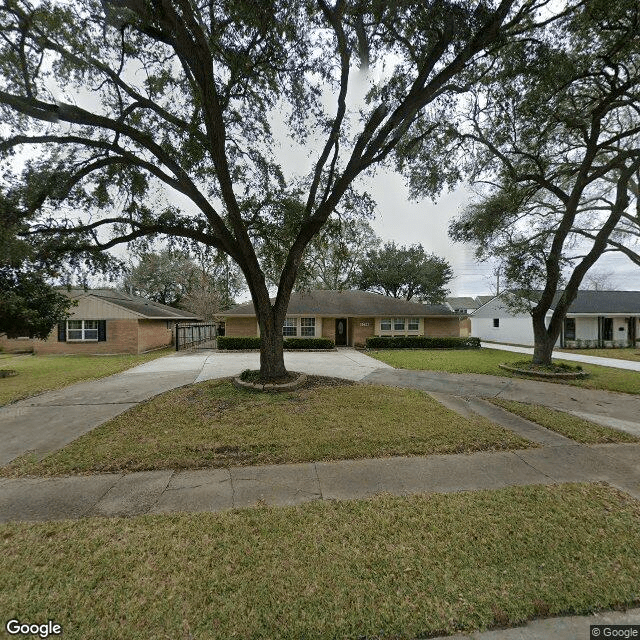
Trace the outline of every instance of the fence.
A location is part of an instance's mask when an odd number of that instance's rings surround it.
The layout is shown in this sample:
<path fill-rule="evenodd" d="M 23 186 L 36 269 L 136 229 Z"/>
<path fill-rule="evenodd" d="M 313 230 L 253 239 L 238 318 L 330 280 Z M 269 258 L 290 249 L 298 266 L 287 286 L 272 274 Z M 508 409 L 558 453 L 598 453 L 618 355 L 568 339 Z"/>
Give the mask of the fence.
<path fill-rule="evenodd" d="M 175 337 L 176 351 L 198 348 L 216 348 L 217 324 L 201 323 L 194 324 L 176 324 L 176 335 Z"/>

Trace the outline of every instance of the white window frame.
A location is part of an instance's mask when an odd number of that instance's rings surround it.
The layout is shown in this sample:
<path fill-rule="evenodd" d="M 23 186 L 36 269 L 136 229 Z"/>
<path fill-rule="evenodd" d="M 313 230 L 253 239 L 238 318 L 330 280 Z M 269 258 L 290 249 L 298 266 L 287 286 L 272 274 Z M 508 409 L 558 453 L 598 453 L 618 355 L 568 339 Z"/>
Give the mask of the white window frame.
<path fill-rule="evenodd" d="M 72 319 L 66 321 L 66 342 L 97 342 L 99 339 L 99 320 L 84 320 Z M 75 338 L 70 337 L 71 332 L 78 332 L 79 330 L 81 337 Z M 80 328 L 71 328 L 69 323 L 77 323 L 80 322 Z M 87 337 L 87 332 L 95 332 L 95 337 Z M 85 323 L 95 323 L 95 327 L 87 327 Z"/>
<path fill-rule="evenodd" d="M 300 337 L 306 338 L 312 338 L 316 336 L 316 317 L 300 317 Z M 310 328 L 311 333 L 305 333 L 305 329 L 307 332 Z M 304 324 L 306 320 L 307 324 Z"/>
<path fill-rule="evenodd" d="M 298 327 L 297 318 L 293 317 L 286 317 L 284 322 L 282 332 L 283 330 L 283 337 L 287 338 L 290 337 L 297 337 L 298 333 L 297 332 Z M 293 329 L 293 333 L 287 333 L 285 330 L 288 329 Z"/>
<path fill-rule="evenodd" d="M 380 323 L 380 330 L 383 331 L 392 331 L 393 323 L 391 318 L 381 318 Z M 387 325 L 389 326 L 384 326 Z"/>
<path fill-rule="evenodd" d="M 407 318 L 407 330 L 410 331 L 419 331 L 420 326 L 420 322 L 419 318 Z"/>
<path fill-rule="evenodd" d="M 406 325 L 407 327 L 406 318 L 393 318 L 393 331 L 402 331 L 402 332 L 406 331 Z M 398 325 L 400 325 L 400 321 L 402 322 L 401 326 Z"/>

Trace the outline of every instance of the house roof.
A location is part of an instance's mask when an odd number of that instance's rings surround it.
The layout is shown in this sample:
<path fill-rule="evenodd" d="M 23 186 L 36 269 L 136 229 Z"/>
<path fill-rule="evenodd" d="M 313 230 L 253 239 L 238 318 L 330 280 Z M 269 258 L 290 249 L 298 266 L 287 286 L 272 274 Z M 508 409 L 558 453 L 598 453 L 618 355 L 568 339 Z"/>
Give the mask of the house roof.
<path fill-rule="evenodd" d="M 572 315 L 587 314 L 600 315 L 623 314 L 640 314 L 640 291 L 602 291 L 580 290 L 567 313 Z M 496 297 L 491 303 L 478 309 L 472 315 L 476 317 L 497 317 L 496 314 L 509 316 L 528 315 L 524 313 L 516 314 L 509 311 L 504 305 L 500 297 Z M 554 309 L 562 291 L 555 294 L 551 308 Z"/>
<path fill-rule="evenodd" d="M 305 314 L 337 317 L 344 316 L 378 317 L 383 316 L 456 316 L 445 304 L 431 305 L 413 302 L 364 291 L 342 290 L 313 290 L 309 291 L 292 293 L 287 313 L 291 315 L 301 315 Z M 224 314 L 229 317 L 242 316 L 256 316 L 252 301 L 232 308 Z"/>
<path fill-rule="evenodd" d="M 485 304 L 489 302 L 497 296 L 491 295 L 479 295 L 475 297 L 479 302 L 478 306 L 484 305 Z"/>
<path fill-rule="evenodd" d="M 472 297 L 447 297 L 446 302 L 454 309 L 474 309 L 478 307 L 480 303 L 479 304 L 478 300 Z"/>
<path fill-rule="evenodd" d="M 640 313 L 640 291 L 579 291 L 576 298 L 569 309 L 569 313 L 607 314 L 622 313 Z"/>
<path fill-rule="evenodd" d="M 110 289 L 73 289 L 68 294 L 74 298 L 79 298 L 85 296 L 92 296 L 116 305 L 128 310 L 146 319 L 184 320 L 191 321 L 195 321 L 201 319 L 197 316 L 189 312 L 149 300 L 145 298 Z"/>

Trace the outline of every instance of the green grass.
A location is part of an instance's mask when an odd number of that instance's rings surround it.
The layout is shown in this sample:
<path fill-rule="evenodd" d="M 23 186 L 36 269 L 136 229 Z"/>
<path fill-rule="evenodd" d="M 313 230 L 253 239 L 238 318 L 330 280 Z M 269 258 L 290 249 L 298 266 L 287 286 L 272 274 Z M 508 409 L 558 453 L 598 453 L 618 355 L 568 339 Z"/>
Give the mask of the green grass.
<path fill-rule="evenodd" d="M 407 639 L 518 624 L 538 616 L 588 613 L 600 609 L 636 606 L 640 599 L 640 504 L 623 494 L 603 485 L 565 485 L 514 487 L 493 491 L 402 497 L 381 496 L 361 501 L 320 501 L 289 508 L 258 508 L 211 514 L 184 514 L 38 523 L 13 523 L 0 525 L 0 608 L 6 620 L 15 617 L 29 622 L 53 619 L 62 626 L 67 640 L 106 640 L 163 638 L 296 640 L 303 639 Z"/>
<path fill-rule="evenodd" d="M 418 350 L 400 351 L 388 350 L 367 352 L 367 354 L 396 368 L 423 370 L 445 371 L 452 373 L 464 373 L 485 374 L 506 377 L 517 377 L 497 366 L 502 363 L 508 363 L 523 359 L 521 354 L 498 350 L 482 348 L 471 350 Z M 583 380 L 559 380 L 558 383 L 590 389 L 598 389 L 636 394 L 640 394 L 640 372 L 588 364 L 579 363 L 591 376 Z M 554 359 L 554 362 L 575 366 L 575 362 Z M 557 382 L 550 379 L 544 379 L 548 382 Z"/>
<path fill-rule="evenodd" d="M 558 351 L 583 355 L 627 360 L 636 361 L 640 361 L 640 348 L 634 348 L 608 349 L 566 349 L 556 350 Z"/>
<path fill-rule="evenodd" d="M 572 415 L 568 413 L 548 408 L 540 405 L 524 403 L 496 398 L 489 398 L 490 402 L 524 418 L 563 435 L 583 444 L 628 443 L 640 442 L 640 439 L 633 435 L 625 432 L 603 426 Z"/>
<path fill-rule="evenodd" d="M 53 355 L 49 356 L 0 354 L 0 369 L 11 369 L 18 372 L 18 376 L 7 378 L 0 378 L 0 406 L 47 391 L 61 388 L 74 383 L 105 377 L 173 352 L 170 348 L 139 355 L 114 355 L 96 356 L 74 355 Z"/>
<path fill-rule="evenodd" d="M 479 416 L 467 419 L 444 407 L 424 392 L 362 385 L 315 386 L 287 393 L 266 394 L 237 389 L 228 381 L 209 381 L 167 392 L 133 408 L 38 462 L 29 455 L 22 456 L 0 470 L 1 475 L 56 475 L 74 473 L 158 469 L 174 469 L 284 463 L 406 455 L 438 454 L 521 448 L 535 445 Z"/>

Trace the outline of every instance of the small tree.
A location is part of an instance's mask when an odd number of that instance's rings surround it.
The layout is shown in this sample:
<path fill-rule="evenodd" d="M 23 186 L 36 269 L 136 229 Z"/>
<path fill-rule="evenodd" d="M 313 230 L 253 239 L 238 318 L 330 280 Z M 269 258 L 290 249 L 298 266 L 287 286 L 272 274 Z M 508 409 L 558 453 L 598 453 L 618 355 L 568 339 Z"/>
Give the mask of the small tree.
<path fill-rule="evenodd" d="M 386 243 L 382 249 L 368 252 L 366 258 L 360 263 L 360 273 L 357 281 L 360 288 L 407 300 L 414 298 L 434 304 L 443 302 L 449 291 L 446 286 L 453 276 L 452 267 L 446 260 L 425 252 L 421 245 L 417 245 L 397 247 L 394 242 Z"/>
<path fill-rule="evenodd" d="M 162 235 L 212 247 L 229 255 L 242 269 L 252 298 L 262 336 L 261 373 L 265 379 L 284 375 L 282 325 L 307 246 L 351 193 L 356 178 L 381 163 L 395 158 L 400 169 L 406 169 L 409 150 L 431 160 L 423 179 L 434 194 L 448 176 L 455 180 L 458 169 L 438 154 L 442 143 L 435 134 L 457 97 L 477 80 L 477 58 L 503 43 L 523 35 L 549 0 L 489 0 L 478 2 L 407 0 L 392 3 L 355 0 L 290 0 L 189 2 L 185 0 L 84 0 L 68 3 L 4 0 L 0 6 L 0 66 L 3 75 L 0 98 L 4 127 L 0 150 L 5 157 L 19 147 L 37 147 L 35 158 L 11 186 L 34 230 L 56 237 L 63 246 L 106 249 L 140 238 Z M 274 108 L 287 113 L 290 137 L 297 142 L 320 141 L 307 175 L 287 177 L 279 165 L 269 117 Z M 293 232 L 285 253 L 275 301 L 272 305 L 258 249 L 275 211 Z M 386 66 L 373 85 L 359 114 L 351 113 L 347 105 L 358 56 L 364 68 Z M 336 96 L 333 111 L 325 109 L 320 97 L 325 86 Z M 179 205 L 161 199 L 167 190 L 180 196 Z M 303 209 L 285 206 L 302 195 Z M 90 209 L 91 219 L 76 213 Z"/>

